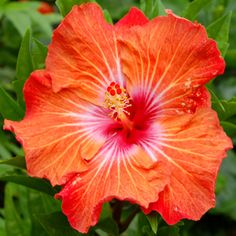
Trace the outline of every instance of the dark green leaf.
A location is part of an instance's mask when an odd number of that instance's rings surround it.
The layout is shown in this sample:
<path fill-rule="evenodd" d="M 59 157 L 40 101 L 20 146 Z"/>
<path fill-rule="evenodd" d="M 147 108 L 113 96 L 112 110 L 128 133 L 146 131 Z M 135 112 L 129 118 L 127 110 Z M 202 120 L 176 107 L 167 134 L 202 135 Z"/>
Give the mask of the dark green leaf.
<path fill-rule="evenodd" d="M 8 119 L 17 120 L 21 119 L 23 116 L 24 112 L 17 103 L 4 89 L 0 87 L 0 112 L 4 118 Z"/>
<path fill-rule="evenodd" d="M 140 236 L 153 236 L 155 235 L 146 216 L 147 215 L 142 214 L 144 213 L 139 213 L 138 218 L 138 231 Z"/>
<path fill-rule="evenodd" d="M 160 228 L 160 230 L 158 232 L 158 236 L 180 236 L 179 229 L 179 227 L 177 226 L 167 226 Z"/>
<path fill-rule="evenodd" d="M 140 2 L 140 6 L 141 8 L 144 12 L 147 17 L 151 19 L 157 16 L 162 15 L 166 15 L 165 8 L 161 0 L 141 0 Z"/>
<path fill-rule="evenodd" d="M 188 19 L 193 21 L 193 19 L 194 21 L 202 9 L 206 8 L 211 2 L 213 0 L 207 0 L 209 1 L 203 0 L 195 0 L 191 2 L 190 2 L 182 14 L 182 16 Z"/>
<path fill-rule="evenodd" d="M 138 6 L 137 3 L 139 1 L 135 0 L 109 0 L 111 1 L 103 0 L 96 0 L 96 1 L 103 9 L 107 9 L 111 15 L 114 21 L 116 21 L 120 19 L 123 15 L 127 13 L 132 6 Z"/>
<path fill-rule="evenodd" d="M 14 183 L 28 187 L 36 190 L 53 196 L 55 195 L 57 191 L 51 187 L 50 183 L 43 179 L 35 178 L 30 177 L 22 175 L 13 175 L 8 173 L 4 174 L 6 175 L 0 176 L 0 180 Z"/>
<path fill-rule="evenodd" d="M 66 0 L 68 1 L 62 0 L 56 0 L 56 4 L 60 11 L 62 15 L 63 16 L 67 15 L 70 11 L 74 5 L 79 5 L 83 3 L 89 2 L 93 2 L 95 1 L 85 0 Z"/>
<path fill-rule="evenodd" d="M 25 82 L 33 70 L 32 60 L 31 55 L 31 35 L 30 30 L 27 30 L 25 35 L 22 41 L 18 56 L 16 70 L 16 76 L 18 81 L 15 82 L 14 85 L 15 88 L 17 93 L 18 99 L 21 105 L 24 106 L 22 90 Z"/>
<path fill-rule="evenodd" d="M 224 129 L 227 135 L 231 137 L 236 136 L 236 125 L 234 121 L 234 123 L 227 121 L 222 121 L 220 122 Z"/>
<path fill-rule="evenodd" d="M 119 229 L 115 221 L 111 218 L 106 218 L 102 220 L 98 222 L 98 224 L 94 227 L 95 231 L 97 229 L 99 229 L 111 236 L 119 236 Z"/>
<path fill-rule="evenodd" d="M 156 234 L 158 229 L 158 219 L 159 215 L 156 213 L 154 212 L 149 214 L 148 213 L 147 218 L 154 233 Z"/>
<path fill-rule="evenodd" d="M 212 23 L 207 27 L 207 31 L 210 38 L 212 38 L 216 40 L 219 48 L 223 56 L 225 55 L 229 45 L 228 42 L 229 38 L 229 34 L 230 24 L 231 20 L 232 12 L 229 12 L 229 13 L 221 17 Z"/>
<path fill-rule="evenodd" d="M 8 165 L 16 167 L 25 169 L 26 167 L 25 158 L 21 156 L 17 157 L 15 157 L 8 160 L 2 161 L 0 161 L 0 165 Z"/>
<path fill-rule="evenodd" d="M 54 213 L 42 215 L 37 215 L 35 216 L 40 223 L 46 231 L 47 232 L 49 236 L 76 236 L 83 235 L 76 231 L 70 226 L 66 217 L 60 212 L 54 212 Z"/>

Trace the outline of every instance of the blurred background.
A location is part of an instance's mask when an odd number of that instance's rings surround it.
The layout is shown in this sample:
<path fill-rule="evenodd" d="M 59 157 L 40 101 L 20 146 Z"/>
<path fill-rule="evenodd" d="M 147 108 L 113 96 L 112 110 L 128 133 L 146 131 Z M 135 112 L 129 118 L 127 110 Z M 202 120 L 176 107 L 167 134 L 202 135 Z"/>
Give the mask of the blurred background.
<path fill-rule="evenodd" d="M 44 62 L 47 52 L 47 46 L 50 42 L 53 30 L 63 18 L 59 11 L 64 15 L 69 11 L 69 7 L 72 2 L 82 3 L 87 1 L 77 0 L 70 0 L 58 1 L 56 6 L 54 1 L 18 1 L 0 0 L 0 126 L 2 127 L 4 118 L 18 120 L 23 117 L 25 108 L 21 90 L 24 83 L 31 71 L 44 67 Z M 60 212 L 60 202 L 55 201 L 52 197 L 57 190 L 51 188 L 47 181 L 33 179 L 26 176 L 25 165 L 23 158 L 24 152 L 11 134 L 0 129 L 0 232 L 0 236 L 27 236 L 34 235 L 38 236 L 51 235 L 80 235 L 68 227 L 66 220 Z M 219 77 L 208 85 L 212 98 L 213 107 L 218 113 L 222 126 L 236 144 L 236 0 L 198 0 L 198 10 L 189 14 L 190 0 L 163 0 L 162 2 L 166 8 L 171 9 L 178 15 L 183 15 L 191 20 L 196 20 L 206 26 L 210 37 L 215 38 L 227 64 L 225 74 Z M 198 222 L 184 221 L 176 226 L 169 227 L 164 224 L 163 228 L 168 227 L 168 231 L 162 230 L 158 231 L 157 235 L 168 236 L 186 235 L 195 236 L 236 236 L 236 157 L 235 150 L 231 150 L 228 154 L 228 158 L 224 160 L 217 180 L 216 193 L 217 197 L 216 208 L 211 210 Z M 140 0 L 97 0 L 104 10 L 107 20 L 116 23 L 128 10 L 132 6 L 140 7 Z M 146 218 L 140 213 L 133 221 L 128 229 L 123 235 L 154 235 Z M 155 16 L 155 10 L 148 8 L 142 0 L 141 7 L 149 17 Z M 48 214 L 57 211 L 53 216 Z M 114 235 L 110 232 L 104 235 Z M 165 223 L 159 221 L 160 225 Z M 13 162 L 11 157 L 15 157 Z"/>

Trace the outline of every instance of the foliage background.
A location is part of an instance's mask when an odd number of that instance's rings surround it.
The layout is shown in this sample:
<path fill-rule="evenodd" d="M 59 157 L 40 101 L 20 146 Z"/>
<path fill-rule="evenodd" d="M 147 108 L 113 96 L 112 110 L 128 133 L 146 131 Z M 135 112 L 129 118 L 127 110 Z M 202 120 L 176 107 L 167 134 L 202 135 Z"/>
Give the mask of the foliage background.
<path fill-rule="evenodd" d="M 51 39 L 52 31 L 59 23 L 64 15 L 68 12 L 73 4 L 79 4 L 87 1 L 79 0 L 57 0 L 57 8 L 54 1 L 47 1 L 54 7 L 55 13 L 41 15 L 37 10 L 41 3 L 34 1 L 21 2 L 6 0 L 0 0 L 0 126 L 2 127 L 4 118 L 19 120 L 23 117 L 25 107 L 22 94 L 22 89 L 25 81 L 33 70 L 43 68 L 47 50 L 47 46 Z M 0 129 L 0 236 L 49 236 L 81 235 L 69 227 L 66 217 L 60 212 L 60 202 L 52 197 L 59 189 L 52 189 L 49 183 L 45 180 L 29 178 L 26 174 L 23 151 L 12 135 Z M 218 78 L 208 85 L 212 98 L 213 107 L 218 113 L 222 126 L 236 144 L 236 0 L 163 0 L 162 2 L 166 8 L 172 9 L 176 13 L 192 20 L 197 20 L 206 26 L 209 36 L 216 40 L 227 63 L 226 73 Z M 224 161 L 218 177 L 216 189 L 217 199 L 216 208 L 210 211 L 198 222 L 184 221 L 174 226 L 167 226 L 156 213 L 147 217 L 138 211 L 136 207 L 124 202 L 121 218 L 130 226 L 122 235 L 153 236 L 151 235 L 168 236 L 186 235 L 195 236 L 236 236 L 236 157 L 235 150 L 231 150 Z M 131 6 L 141 7 L 149 18 L 163 13 L 163 6 L 159 0 L 141 0 L 141 5 L 138 0 L 96 0 L 103 8 L 107 20 L 115 22 L 123 16 Z M 89 233 L 89 235 L 119 235 L 119 230 L 112 214 L 112 209 L 109 204 L 105 204 L 100 221 Z"/>

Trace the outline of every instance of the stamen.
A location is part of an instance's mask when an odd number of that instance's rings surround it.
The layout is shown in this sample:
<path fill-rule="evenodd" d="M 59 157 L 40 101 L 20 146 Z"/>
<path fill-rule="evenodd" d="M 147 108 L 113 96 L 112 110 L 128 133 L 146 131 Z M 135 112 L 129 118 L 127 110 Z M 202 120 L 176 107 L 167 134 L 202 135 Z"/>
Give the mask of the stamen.
<path fill-rule="evenodd" d="M 127 89 L 122 88 L 118 83 L 113 82 L 112 81 L 108 87 L 107 86 L 107 90 L 105 93 L 104 107 L 110 109 L 111 111 L 110 116 L 114 119 L 118 121 L 126 119 L 125 115 L 129 116 L 130 114 L 127 110 L 127 108 L 132 106 L 131 104 L 131 100 L 126 90 Z"/>

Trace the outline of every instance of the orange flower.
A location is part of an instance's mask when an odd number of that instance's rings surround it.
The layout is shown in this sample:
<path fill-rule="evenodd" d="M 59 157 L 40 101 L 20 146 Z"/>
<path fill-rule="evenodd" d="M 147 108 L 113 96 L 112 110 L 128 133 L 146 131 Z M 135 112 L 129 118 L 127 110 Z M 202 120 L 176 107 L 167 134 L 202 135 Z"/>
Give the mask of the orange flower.
<path fill-rule="evenodd" d="M 160 16 L 150 21 L 135 7 L 120 21 L 114 26 L 107 23 L 104 19 L 102 11 L 98 5 L 91 3 L 74 7 L 55 31 L 49 50 L 44 71 L 35 71 L 26 83 L 24 90 L 27 111 L 25 117 L 21 122 L 5 121 L 5 128 L 15 132 L 18 140 L 23 144 L 26 156 L 27 167 L 29 175 L 49 179 L 53 185 L 63 185 L 63 190 L 56 196 L 62 199 L 62 208 L 74 228 L 81 232 L 87 232 L 89 227 L 97 223 L 103 203 L 115 198 L 132 202 L 140 205 L 146 214 L 153 210 L 158 211 L 169 224 L 173 224 L 184 218 L 198 220 L 208 209 L 213 207 L 215 203 L 214 191 L 217 172 L 227 150 L 232 147 L 231 141 L 220 126 L 216 113 L 210 108 L 210 96 L 204 85 L 214 77 L 224 72 L 225 64 L 213 40 L 208 39 L 205 29 L 201 25 L 176 16 L 169 12 L 167 16 Z"/>

